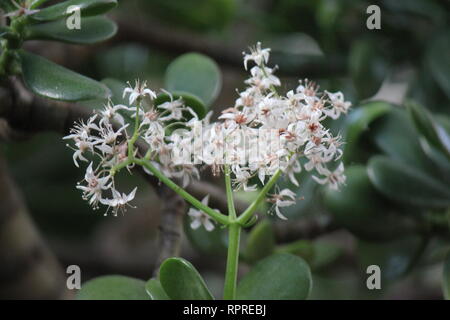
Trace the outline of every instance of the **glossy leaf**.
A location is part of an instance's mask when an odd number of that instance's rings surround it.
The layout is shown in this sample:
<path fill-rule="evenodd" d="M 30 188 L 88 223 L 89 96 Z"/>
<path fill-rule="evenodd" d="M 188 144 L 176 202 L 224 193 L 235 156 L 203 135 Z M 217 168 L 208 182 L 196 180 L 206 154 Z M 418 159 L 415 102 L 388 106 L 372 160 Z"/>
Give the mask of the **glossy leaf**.
<path fill-rule="evenodd" d="M 94 99 L 106 99 L 110 94 L 109 88 L 94 80 L 74 72 L 56 64 L 44 58 L 22 50 L 20 54 L 22 66 L 22 75 L 26 85 L 32 92 L 38 95 L 56 100 L 71 101 L 78 101 Z"/>
<path fill-rule="evenodd" d="M 150 299 L 145 290 L 145 282 L 139 279 L 117 275 L 111 275 L 109 276 L 102 276 L 89 281 L 83 284 L 81 289 L 77 295 L 77 300 L 150 300 Z"/>
<path fill-rule="evenodd" d="M 379 89 L 387 73 L 387 67 L 382 55 L 378 51 L 379 46 L 374 41 L 366 40 L 361 40 L 353 43 L 349 58 L 350 73 L 352 77 L 353 83 L 357 90 L 359 98 L 367 98 L 375 94 Z"/>
<path fill-rule="evenodd" d="M 30 19 L 38 21 L 51 21 L 63 18 L 71 14 L 67 10 L 72 6 L 78 6 L 80 10 L 82 16 L 93 16 L 102 14 L 107 12 L 116 6 L 117 6 L 117 0 L 69 0 L 42 9 L 38 12 L 30 16 Z"/>
<path fill-rule="evenodd" d="M 176 300 L 212 300 L 213 298 L 201 276 L 191 263 L 182 258 L 169 258 L 163 262 L 160 268 L 159 277 L 162 287 L 170 298 Z"/>
<path fill-rule="evenodd" d="M 450 137 L 447 133 L 433 118 L 429 111 L 424 108 L 418 104 L 413 102 L 408 102 L 407 106 L 412 118 L 414 123 L 418 130 L 431 145 L 440 150 L 450 159 Z"/>
<path fill-rule="evenodd" d="M 347 164 L 352 161 L 357 161 L 361 160 L 361 152 L 362 154 L 360 143 L 363 134 L 369 130 L 369 125 L 375 120 L 387 113 L 392 107 L 391 105 L 385 102 L 377 101 L 375 102 L 371 102 L 360 107 L 351 112 L 347 119 L 347 124 L 345 138 L 346 143 L 345 145 L 344 160 Z"/>
<path fill-rule="evenodd" d="M 44 4 L 50 0 L 28 0 L 29 5 L 30 9 L 33 9 L 38 8 L 38 7 L 43 5 Z"/>
<path fill-rule="evenodd" d="M 396 107 L 372 124 L 370 137 L 378 148 L 380 150 L 387 155 L 400 163 L 404 163 L 432 176 L 437 180 L 441 180 L 441 173 L 435 167 L 433 163 L 428 156 L 424 153 L 420 144 L 420 137 L 405 109 Z"/>
<path fill-rule="evenodd" d="M 184 92 L 189 93 L 201 99 L 205 105 L 210 105 L 215 99 L 219 93 L 222 83 L 220 70 L 215 62 L 207 56 L 196 53 L 189 53 L 181 56 L 174 60 L 167 68 L 165 79 L 166 88 L 171 92 Z"/>
<path fill-rule="evenodd" d="M 439 208 L 444 208 L 450 206 L 450 189 L 439 181 L 408 165 L 382 156 L 376 156 L 369 161 L 368 168 L 368 172 L 370 180 L 378 191 L 391 199 L 402 203 L 426 207 Z"/>
<path fill-rule="evenodd" d="M 176 100 L 180 98 L 184 101 L 185 105 L 190 107 L 197 115 L 200 119 L 204 118 L 207 112 L 206 108 L 203 102 L 193 95 L 189 93 L 185 92 L 177 92 L 173 91 L 175 92 L 171 92 L 173 100 Z M 165 93 L 160 93 L 157 97 L 153 103 L 157 106 L 163 103 L 171 100 L 171 97 Z M 186 118 L 189 119 L 193 116 L 190 114 L 185 114 Z"/>
<path fill-rule="evenodd" d="M 244 255 L 246 260 L 250 263 L 254 263 L 270 255 L 274 252 L 275 246 L 275 237 L 271 223 L 266 219 L 257 224 L 250 232 L 247 238 L 245 253 Z"/>
<path fill-rule="evenodd" d="M 152 279 L 148 280 L 145 286 L 145 289 L 148 295 L 150 296 L 151 300 L 170 300 L 166 293 L 162 287 L 160 281 L 157 279 Z"/>
<path fill-rule="evenodd" d="M 102 16 L 100 17 L 91 17 L 83 18 L 82 22 L 83 24 L 81 29 L 77 29 L 71 30 L 66 27 L 66 21 L 63 19 L 46 23 L 31 25 L 26 28 L 25 38 L 28 40 L 52 40 L 70 43 L 81 44 L 91 44 L 103 41 L 110 38 L 115 35 L 117 28 L 116 24 L 108 18 Z"/>
<path fill-rule="evenodd" d="M 237 298 L 241 300 L 302 300 L 307 298 L 312 288 L 312 280 L 310 268 L 306 262 L 301 258 L 297 256 L 285 253 L 280 253 L 269 256 L 257 263 L 243 278 L 238 285 L 237 294 Z"/>
<path fill-rule="evenodd" d="M 397 213 L 393 212 L 392 204 L 379 193 L 372 184 L 369 178 L 366 167 L 361 165 L 347 167 L 345 173 L 347 178 L 346 183 L 339 191 L 335 191 L 328 188 L 325 190 L 324 205 L 333 216 L 337 224 L 345 228 L 360 238 L 370 240 L 381 240 L 391 239 L 413 231 L 415 227 L 414 222 L 407 217 L 404 217 Z"/>
<path fill-rule="evenodd" d="M 362 270 L 366 270 L 369 265 L 377 265 L 381 268 L 382 285 L 383 287 L 383 279 L 388 280 L 394 280 L 406 274 L 411 268 L 423 251 L 424 245 L 424 241 L 417 236 L 410 236 L 386 243 L 372 242 L 365 242 L 361 240 L 358 242 L 357 253 L 357 258 Z M 364 271 L 364 277 L 368 276 Z"/>
<path fill-rule="evenodd" d="M 443 277 L 442 281 L 443 289 L 444 296 L 446 300 L 450 300 L 450 253 L 448 253 L 446 258 L 444 262 Z"/>

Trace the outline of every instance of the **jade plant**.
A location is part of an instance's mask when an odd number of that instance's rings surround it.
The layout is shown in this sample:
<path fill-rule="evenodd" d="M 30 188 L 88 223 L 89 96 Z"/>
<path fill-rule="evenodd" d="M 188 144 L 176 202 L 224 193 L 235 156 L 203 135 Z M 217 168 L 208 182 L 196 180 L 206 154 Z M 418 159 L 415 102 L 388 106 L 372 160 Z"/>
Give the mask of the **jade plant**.
<path fill-rule="evenodd" d="M 301 257 L 285 253 L 273 255 L 261 261 L 237 284 L 237 277 L 241 230 L 254 224 L 257 210 L 264 201 L 270 203 L 268 212 L 284 220 L 283 208 L 296 204 L 297 196 L 289 187 L 280 188 L 277 183 L 282 176 L 288 180 L 287 185 L 299 186 L 295 174 L 305 169 L 316 182 L 335 190 L 345 183 L 344 167 L 342 162 L 341 137 L 332 135 L 322 122 L 326 119 L 336 119 L 347 112 L 351 104 L 345 100 L 342 93 L 321 92 L 315 83 L 306 79 L 299 81 L 299 87 L 281 94 L 281 81 L 274 73 L 275 69 L 268 66 L 270 50 L 258 43 L 243 57 L 245 69 L 250 71 L 245 90 L 239 93 L 234 105 L 223 110 L 216 121 L 212 121 L 212 112 L 205 113 L 194 101 L 206 101 L 216 93 L 215 81 L 197 81 L 197 90 L 189 88 L 201 73 L 195 67 L 193 73 L 184 72 L 183 63 L 189 68 L 196 63 L 206 63 L 196 54 L 181 57 L 170 66 L 167 73 L 169 89 L 154 90 L 144 81 L 136 80 L 134 84 L 130 84 L 122 91 L 123 104 L 114 104 L 111 100 L 101 109 L 95 112 L 89 120 L 76 123 L 66 138 L 74 142 L 68 145 L 74 150 L 73 160 L 77 168 L 83 161 L 87 167 L 84 180 L 76 186 L 94 209 L 104 206 L 104 214 L 124 214 L 133 202 L 137 188 L 120 192 L 115 177 L 122 171 L 126 172 L 137 166 L 169 187 L 192 206 L 188 213 L 191 229 L 204 228 L 208 231 L 218 228 L 228 229 L 226 270 L 223 299 L 305 299 L 309 294 L 312 284 L 309 266 Z M 213 299 L 200 275 L 188 261 L 180 258 L 170 258 L 161 264 L 158 277 L 150 280 L 145 287 L 150 299 Z M 201 201 L 185 191 L 192 179 L 200 179 L 200 168 L 210 168 L 213 175 L 223 177 L 226 193 L 228 212 L 221 212 L 209 206 L 207 196 Z M 234 198 L 237 191 L 258 193 L 244 212 L 236 212 Z M 114 281 L 127 281 L 120 278 L 95 279 L 96 288 Z M 283 267 L 287 272 L 274 277 L 273 270 Z M 88 286 L 81 290 L 81 297 L 90 297 Z M 196 97 L 174 89 L 196 91 Z M 145 152 L 136 146 L 138 142 L 144 145 Z M 135 286 L 136 280 L 129 280 L 129 285 Z M 142 293 L 144 287 L 137 285 Z"/>

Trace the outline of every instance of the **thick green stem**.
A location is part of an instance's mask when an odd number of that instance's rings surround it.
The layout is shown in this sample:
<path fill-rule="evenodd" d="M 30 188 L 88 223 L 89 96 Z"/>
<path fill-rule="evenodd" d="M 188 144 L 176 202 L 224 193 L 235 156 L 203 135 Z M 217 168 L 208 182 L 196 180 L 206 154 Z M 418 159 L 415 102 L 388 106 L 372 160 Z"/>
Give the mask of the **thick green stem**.
<path fill-rule="evenodd" d="M 276 183 L 282 172 L 279 168 L 260 192 L 257 197 L 247 209 L 241 214 L 237 220 L 238 224 L 244 225 L 252 216 L 260 204 L 265 198 L 266 195 L 269 191 L 274 185 Z"/>
<path fill-rule="evenodd" d="M 237 218 L 236 214 L 233 196 L 233 192 L 231 184 L 231 176 L 229 165 L 225 165 L 225 178 L 226 190 L 227 202 L 229 218 L 233 221 Z"/>
<path fill-rule="evenodd" d="M 229 224 L 229 220 L 227 216 L 219 212 L 214 210 L 201 202 L 194 197 L 183 189 L 153 166 L 150 161 L 143 160 L 139 159 L 134 160 L 135 163 L 144 167 L 148 170 L 154 175 L 162 182 L 182 197 L 188 202 L 195 207 L 201 210 L 212 218 L 216 221 L 222 224 L 227 225 Z"/>
<path fill-rule="evenodd" d="M 240 234 L 241 230 L 241 226 L 237 223 L 233 223 L 228 226 L 229 230 L 228 247 L 227 261 L 225 279 L 223 299 L 228 300 L 232 300 L 236 299 L 236 291 L 237 277 L 239 254 Z"/>

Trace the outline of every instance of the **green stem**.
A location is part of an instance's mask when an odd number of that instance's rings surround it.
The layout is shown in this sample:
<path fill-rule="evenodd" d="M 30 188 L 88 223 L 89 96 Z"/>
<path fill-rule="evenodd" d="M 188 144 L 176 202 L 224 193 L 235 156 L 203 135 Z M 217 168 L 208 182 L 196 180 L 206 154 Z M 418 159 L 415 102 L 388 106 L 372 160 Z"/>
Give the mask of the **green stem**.
<path fill-rule="evenodd" d="M 212 218 L 216 221 L 222 224 L 227 225 L 229 224 L 229 220 L 227 216 L 219 212 L 214 210 L 201 202 L 194 197 L 183 189 L 153 166 L 150 161 L 143 160 L 139 159 L 135 159 L 134 162 L 146 168 L 162 182 L 182 197 L 188 202 L 195 207 L 201 210 Z"/>
<path fill-rule="evenodd" d="M 223 299 L 228 300 L 236 300 L 236 289 L 237 277 L 238 265 L 239 253 L 240 235 L 241 227 L 238 223 L 233 223 L 228 226 L 229 230 L 228 245 L 227 261 L 225 279 Z"/>
<path fill-rule="evenodd" d="M 252 216 L 260 204 L 265 198 L 266 195 L 269 191 L 274 185 L 276 183 L 282 172 L 279 168 L 260 192 L 257 197 L 245 211 L 241 214 L 237 220 L 237 221 L 240 225 L 244 225 Z"/>
<path fill-rule="evenodd" d="M 233 196 L 233 192 L 231 184 L 231 176 L 230 169 L 229 165 L 225 165 L 225 178 L 226 190 L 227 202 L 229 218 L 233 221 L 235 220 L 237 216 L 236 214 Z"/>

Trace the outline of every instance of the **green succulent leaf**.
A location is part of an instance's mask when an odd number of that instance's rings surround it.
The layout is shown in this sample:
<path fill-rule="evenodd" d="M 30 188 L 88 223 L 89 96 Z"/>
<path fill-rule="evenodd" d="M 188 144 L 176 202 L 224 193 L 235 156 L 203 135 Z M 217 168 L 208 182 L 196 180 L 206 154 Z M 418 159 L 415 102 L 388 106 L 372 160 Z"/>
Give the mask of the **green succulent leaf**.
<path fill-rule="evenodd" d="M 78 6 L 80 10 L 81 15 L 85 17 L 89 16 L 93 16 L 103 14 L 107 12 L 113 8 L 117 6 L 117 0 L 68 0 L 42 9 L 38 12 L 30 16 L 30 19 L 37 21 L 51 21 L 60 19 L 70 15 L 68 9 L 72 6 Z M 83 25 L 84 20 L 80 21 Z"/>
<path fill-rule="evenodd" d="M 117 275 L 110 275 L 108 276 L 104 276 L 93 279 L 83 284 L 81 289 L 77 295 L 77 300 L 151 300 L 145 290 L 145 282 L 139 279 Z"/>
<path fill-rule="evenodd" d="M 30 9 L 34 9 L 44 4 L 50 0 L 27 0 L 27 2 L 29 5 Z"/>
<path fill-rule="evenodd" d="M 369 178 L 366 167 L 361 165 L 356 165 L 347 167 L 345 173 L 347 178 L 346 183 L 339 191 L 335 191 L 328 188 L 325 191 L 324 202 L 325 206 L 333 216 L 337 224 L 344 227 L 360 238 L 368 240 L 384 240 L 396 238 L 409 232 L 413 232 L 415 228 L 413 220 L 396 213 L 392 207 L 392 203 L 388 202 L 375 188 Z"/>
<path fill-rule="evenodd" d="M 202 100 L 204 104 L 209 106 L 215 99 L 219 93 L 222 83 L 220 70 L 216 63 L 210 58 L 204 55 L 197 53 L 189 53 L 181 56 L 174 60 L 167 68 L 165 79 L 166 88 L 172 92 L 184 92 L 192 94 Z"/>
<path fill-rule="evenodd" d="M 30 25 L 26 27 L 25 40 L 51 40 L 77 44 L 91 44 L 103 41 L 110 38 L 115 35 L 117 28 L 116 24 L 111 20 L 103 16 L 96 16 L 94 17 L 90 17 L 84 18 L 82 22 L 83 24 L 81 29 L 77 29 L 71 30 L 67 28 L 63 19 L 40 24 Z"/>
<path fill-rule="evenodd" d="M 450 206 L 450 189 L 441 182 L 411 166 L 383 156 L 376 156 L 369 161 L 368 168 L 368 174 L 371 181 L 378 191 L 387 197 L 395 201 L 410 205 L 435 208 L 445 208 Z"/>
<path fill-rule="evenodd" d="M 366 270 L 369 265 L 378 265 L 381 270 L 382 284 L 384 280 L 391 281 L 399 278 L 407 273 L 418 259 L 423 251 L 425 243 L 423 239 L 417 236 L 410 236 L 385 243 L 373 242 L 367 242 L 359 240 L 357 248 L 357 258 L 362 270 Z"/>
<path fill-rule="evenodd" d="M 414 123 L 421 135 L 428 141 L 430 145 L 440 150 L 450 159 L 450 137 L 444 129 L 433 118 L 429 111 L 420 105 L 413 102 L 408 102 L 407 106 Z"/>
<path fill-rule="evenodd" d="M 360 143 L 362 135 L 369 130 L 369 125 L 374 121 L 388 112 L 392 107 L 389 103 L 378 101 L 371 102 L 360 107 L 351 112 L 347 119 L 346 135 L 345 140 L 346 142 L 344 156 L 344 161 L 348 163 L 361 160 L 361 152 Z"/>
<path fill-rule="evenodd" d="M 310 268 L 306 262 L 300 257 L 286 253 L 277 253 L 266 258 L 258 262 L 243 278 L 240 282 L 237 289 L 237 299 L 244 300 L 302 300 L 307 298 L 312 288 L 312 280 Z"/>
<path fill-rule="evenodd" d="M 357 90 L 359 98 L 367 98 L 375 94 L 379 89 L 387 74 L 387 69 L 386 62 L 382 59 L 383 55 L 378 51 L 379 45 L 371 40 L 361 40 L 355 42 L 349 56 L 349 65 L 353 83 Z"/>
<path fill-rule="evenodd" d="M 157 279 L 152 279 L 148 280 L 145 286 L 145 289 L 148 295 L 150 296 L 151 300 L 170 300 L 170 299 L 162 287 L 160 281 Z"/>
<path fill-rule="evenodd" d="M 444 177 L 441 172 L 423 150 L 420 141 L 420 137 L 406 110 L 405 109 L 396 107 L 376 121 L 371 128 L 371 133 L 370 138 L 379 150 L 400 163 L 404 163 L 411 166 L 424 173 L 432 176 L 437 180 L 445 182 Z"/>
<path fill-rule="evenodd" d="M 272 226 L 270 222 L 266 219 L 257 224 L 250 232 L 248 236 L 244 255 L 247 262 L 254 263 L 270 255 L 274 252 L 275 246 L 275 238 Z"/>
<path fill-rule="evenodd" d="M 67 69 L 52 62 L 44 58 L 25 51 L 21 51 L 20 55 L 22 67 L 22 75 L 25 83 L 30 90 L 34 93 L 41 96 L 52 99 L 66 101 L 79 101 L 97 99 L 107 99 L 110 95 L 110 90 L 102 84 L 94 80 Z"/>
<path fill-rule="evenodd" d="M 201 276 L 191 263 L 182 258 L 169 258 L 163 262 L 160 268 L 159 277 L 162 287 L 169 297 L 174 300 L 212 300 L 213 298 Z"/>

